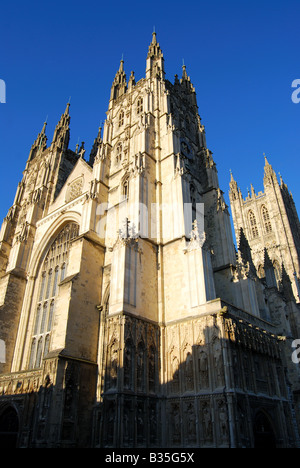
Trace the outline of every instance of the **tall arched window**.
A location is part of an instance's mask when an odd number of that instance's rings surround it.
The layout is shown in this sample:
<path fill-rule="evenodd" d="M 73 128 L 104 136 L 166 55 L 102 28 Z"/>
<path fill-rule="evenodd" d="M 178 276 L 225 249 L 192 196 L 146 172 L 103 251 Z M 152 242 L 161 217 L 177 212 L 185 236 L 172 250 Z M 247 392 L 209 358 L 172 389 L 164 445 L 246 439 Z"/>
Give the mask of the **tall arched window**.
<path fill-rule="evenodd" d="M 35 319 L 32 333 L 31 346 L 29 360 L 29 369 L 38 368 L 41 366 L 43 357 L 48 353 L 54 316 L 55 306 L 55 302 L 58 292 L 58 284 L 65 278 L 68 261 L 70 244 L 72 240 L 78 236 L 79 226 L 74 223 L 69 223 L 61 230 L 49 249 L 42 264 L 37 280 L 37 284 L 39 288 L 37 299 Z"/>
<path fill-rule="evenodd" d="M 264 204 L 262 207 L 262 215 L 265 231 L 267 233 L 268 233 L 272 232 L 272 228 L 270 220 L 270 218 L 268 210 Z"/>
<path fill-rule="evenodd" d="M 258 229 L 257 225 L 256 218 L 252 210 L 251 211 L 250 209 L 248 217 L 249 216 L 250 229 L 252 237 L 254 238 L 258 237 Z"/>
<path fill-rule="evenodd" d="M 122 109 L 119 114 L 119 127 L 122 127 L 124 124 L 124 112 Z"/>
<path fill-rule="evenodd" d="M 128 199 L 129 197 L 129 178 L 126 178 L 124 182 L 123 183 L 122 189 L 123 193 L 122 192 L 123 198 L 124 199 Z"/>

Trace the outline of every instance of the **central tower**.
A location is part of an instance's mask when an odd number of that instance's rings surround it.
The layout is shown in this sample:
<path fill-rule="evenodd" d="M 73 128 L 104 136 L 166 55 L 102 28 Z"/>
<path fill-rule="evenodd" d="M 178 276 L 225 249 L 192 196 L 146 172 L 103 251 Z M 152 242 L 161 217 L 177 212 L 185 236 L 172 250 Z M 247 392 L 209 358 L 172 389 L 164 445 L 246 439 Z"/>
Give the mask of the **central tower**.
<path fill-rule="evenodd" d="M 175 419 L 178 408 L 163 406 L 161 398 L 168 394 L 193 391 L 195 382 L 188 374 L 192 372 L 193 339 L 199 338 L 200 330 L 195 321 L 200 315 L 220 311 L 220 302 L 216 298 L 222 295 L 233 301 L 235 292 L 225 285 L 236 261 L 228 210 L 219 187 L 216 167 L 211 153 L 206 145 L 205 130 L 198 112 L 195 90 L 183 65 L 181 80 L 176 74 L 174 84 L 165 79 L 164 57 L 154 32 L 147 56 L 145 77 L 136 83 L 133 71 L 127 81 L 122 60 L 112 85 L 109 105 L 103 135 L 94 164 L 94 174 L 105 160 L 108 168 L 104 183 L 108 186 L 102 201 L 107 202 L 105 221 L 101 218 L 98 225 L 104 222 L 103 241 L 107 247 L 104 267 L 102 312 L 99 353 L 99 368 L 102 372 L 98 382 L 99 423 L 96 439 L 100 445 L 109 446 L 155 445 L 165 437 L 158 423 L 167 410 Z M 179 381 L 180 366 L 187 361 L 187 382 Z M 176 432 L 172 436 L 176 440 L 180 434 Z M 172 382 L 178 378 L 178 387 Z M 216 358 L 221 358 L 219 348 Z"/>

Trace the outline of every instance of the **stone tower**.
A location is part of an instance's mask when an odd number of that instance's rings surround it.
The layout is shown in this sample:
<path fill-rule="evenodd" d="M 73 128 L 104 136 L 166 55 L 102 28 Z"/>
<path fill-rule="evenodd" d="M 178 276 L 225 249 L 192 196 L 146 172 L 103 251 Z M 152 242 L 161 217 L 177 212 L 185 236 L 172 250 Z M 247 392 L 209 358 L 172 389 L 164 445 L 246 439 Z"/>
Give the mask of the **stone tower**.
<path fill-rule="evenodd" d="M 218 182 L 216 164 L 206 144 L 205 130 L 198 112 L 195 90 L 184 66 L 181 79 L 176 74 L 174 84 L 166 79 L 163 54 L 154 32 L 147 56 L 145 77 L 136 82 L 133 71 L 127 80 L 123 59 L 112 84 L 106 122 L 95 139 L 89 158 L 85 159 L 84 143 L 73 152 L 69 147 L 69 103 L 57 126 L 51 145 L 47 146 L 44 126 L 33 146 L 13 205 L 3 223 L 0 240 L 0 338 L 6 347 L 6 360 L 0 364 L 0 442 L 20 447 L 249 447 L 262 445 L 292 447 L 299 445 L 298 428 L 298 396 L 299 367 L 291 361 L 291 344 L 299 329 L 298 311 L 287 275 L 280 279 L 285 296 L 275 286 L 273 262 L 265 261 L 267 282 L 261 280 L 257 274 L 247 236 L 241 233 L 238 256 L 235 251 L 228 209 Z"/>
<path fill-rule="evenodd" d="M 238 241 L 241 227 L 249 242 L 251 248 L 253 261 L 256 267 L 258 274 L 261 278 L 265 277 L 264 264 L 266 249 L 274 267 L 277 283 L 279 288 L 282 275 L 283 265 L 291 281 L 294 295 L 298 303 L 300 292 L 299 286 L 300 270 L 300 224 L 293 198 L 281 176 L 279 182 L 275 172 L 265 156 L 264 181 L 264 192 L 256 193 L 251 184 L 251 191 L 244 200 L 237 183 L 231 174 L 230 189 L 229 195 L 235 232 Z"/>

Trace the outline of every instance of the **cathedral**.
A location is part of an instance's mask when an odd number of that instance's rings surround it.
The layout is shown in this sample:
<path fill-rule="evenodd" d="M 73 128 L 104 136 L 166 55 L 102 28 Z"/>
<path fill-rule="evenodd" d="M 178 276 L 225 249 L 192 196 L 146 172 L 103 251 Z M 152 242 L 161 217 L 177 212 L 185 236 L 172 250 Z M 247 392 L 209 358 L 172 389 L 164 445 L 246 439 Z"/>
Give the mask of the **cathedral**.
<path fill-rule="evenodd" d="M 299 278 L 300 274 L 300 226 L 295 204 L 286 184 L 278 178 L 266 156 L 264 171 L 264 191 L 256 194 L 253 187 L 245 200 L 232 174 L 229 193 L 233 225 L 223 192 L 219 186 L 217 169 L 212 153 L 207 146 L 205 128 L 199 115 L 195 89 L 184 65 L 181 78 L 176 75 L 173 83 L 166 79 L 163 54 L 154 32 L 146 59 L 145 77 L 136 82 L 134 72 L 126 77 L 123 59 L 112 83 L 106 119 L 87 156 L 84 143 L 70 149 L 70 102 L 62 114 L 49 145 L 45 124 L 33 144 L 13 203 L 3 221 L 0 238 L 0 447 L 20 448 L 300 448 L 300 366 L 292 357 L 294 343 L 300 336 Z"/>

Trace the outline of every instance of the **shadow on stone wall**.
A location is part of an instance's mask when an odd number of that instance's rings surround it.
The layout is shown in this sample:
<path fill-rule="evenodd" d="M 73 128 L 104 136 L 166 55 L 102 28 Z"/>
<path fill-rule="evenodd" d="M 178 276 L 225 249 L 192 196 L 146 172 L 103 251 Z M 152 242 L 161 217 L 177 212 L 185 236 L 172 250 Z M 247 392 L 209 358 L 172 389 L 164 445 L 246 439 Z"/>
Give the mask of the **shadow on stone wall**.
<path fill-rule="evenodd" d="M 222 338 L 220 328 L 216 325 L 202 329 L 196 344 L 189 345 L 187 340 L 178 340 L 174 329 L 167 334 L 166 359 L 162 362 L 154 341 L 145 339 L 141 333 L 128 334 L 122 351 L 116 338 L 110 341 L 106 347 L 106 360 L 101 401 L 96 403 L 96 367 L 65 358 L 54 362 L 45 360 L 43 370 L 23 377 L 21 373 L 4 386 L 0 398 L 0 447 L 71 447 L 141 448 L 234 447 L 292 447 L 296 445 L 287 386 L 279 345 L 275 339 L 237 321 L 231 321 Z M 164 374 L 167 382 L 161 385 L 160 378 Z"/>
<path fill-rule="evenodd" d="M 157 360 L 144 348 L 131 341 L 129 347 L 124 349 L 124 364 L 129 363 L 123 367 L 117 367 L 115 359 L 107 361 L 114 364 L 106 366 L 105 379 L 101 404 L 96 407 L 95 419 L 94 445 L 100 447 L 159 447 L 170 448 L 201 447 L 291 447 L 295 446 L 295 437 L 291 415 L 291 411 L 283 363 L 281 359 L 280 346 L 274 337 L 251 326 L 231 321 L 231 329 L 227 329 L 227 338 L 221 338 L 220 329 L 215 325 L 202 330 L 202 342 L 191 346 L 182 342 L 176 346 L 176 339 L 170 342 L 163 367 L 167 380 L 167 384 L 160 384 L 159 379 L 152 376 L 153 364 Z M 111 351 L 108 347 L 108 354 L 111 358 Z"/>

